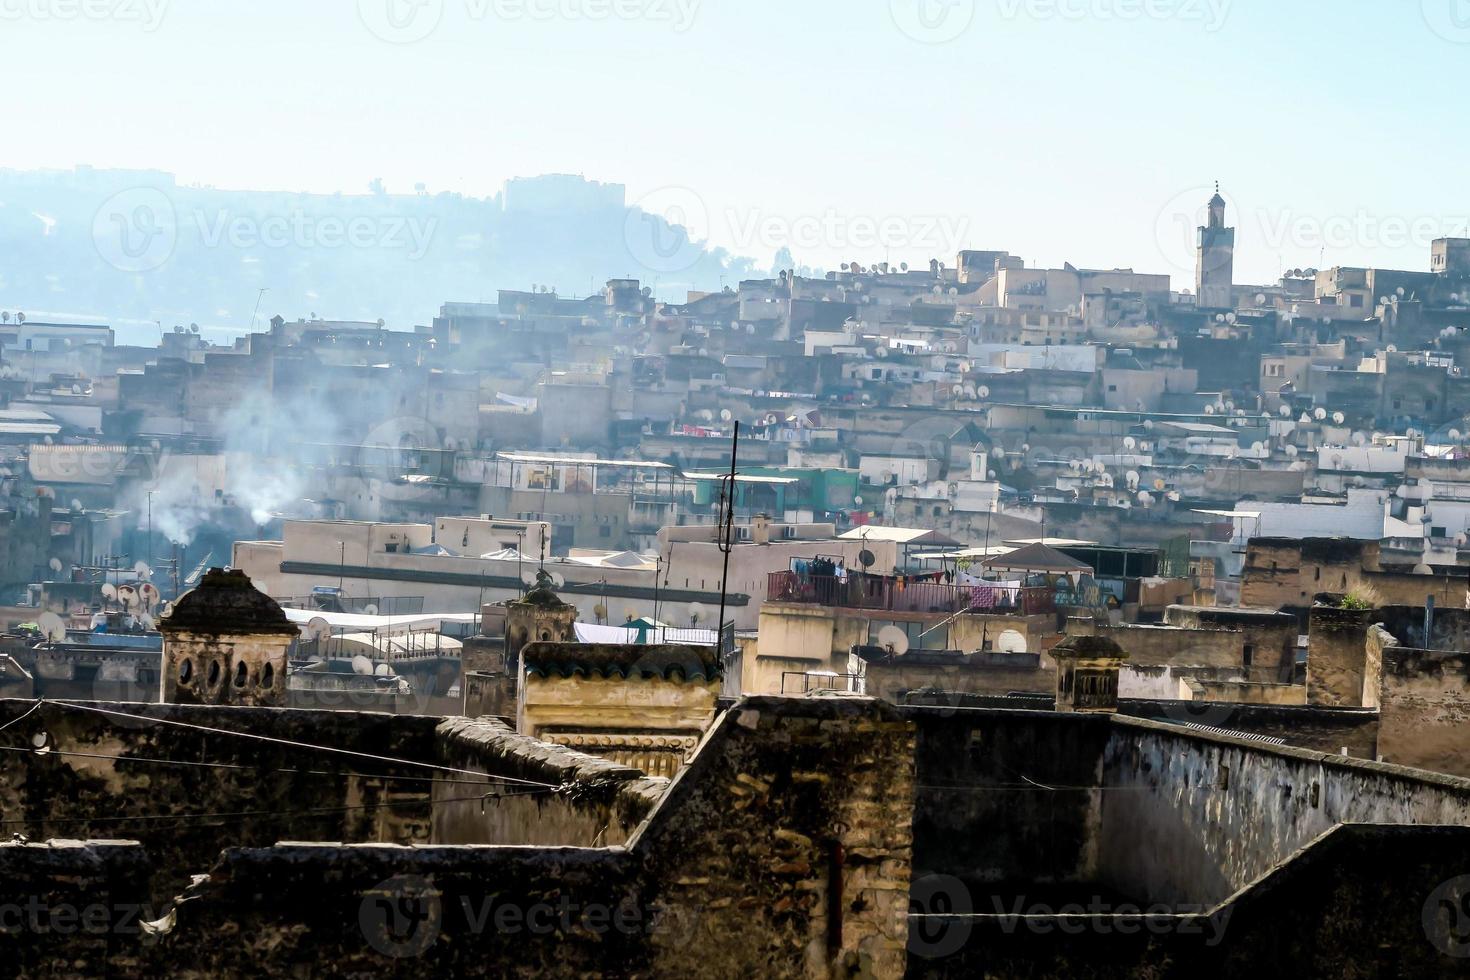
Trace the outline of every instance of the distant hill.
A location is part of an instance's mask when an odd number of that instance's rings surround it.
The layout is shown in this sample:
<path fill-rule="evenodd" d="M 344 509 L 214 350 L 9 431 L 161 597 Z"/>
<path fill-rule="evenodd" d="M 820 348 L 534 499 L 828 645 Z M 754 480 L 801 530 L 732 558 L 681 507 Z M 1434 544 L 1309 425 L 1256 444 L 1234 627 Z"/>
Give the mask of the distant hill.
<path fill-rule="evenodd" d="M 180 186 L 167 172 L 79 169 L 70 171 L 0 171 L 0 309 L 105 319 L 120 325 L 119 342 L 129 340 L 127 324 L 196 323 L 214 337 L 247 331 L 261 286 L 268 288 L 260 314 L 385 321 L 394 330 L 428 323 L 444 300 L 494 300 L 498 288 L 554 287 L 563 295 L 584 295 L 612 277 L 634 277 L 656 286 L 661 298 L 682 300 L 684 289 L 710 289 L 758 274 L 751 260 L 700 247 L 663 218 L 625 205 L 624 187 L 561 174 L 515 180 L 490 199 L 443 193 L 325 195 Z"/>

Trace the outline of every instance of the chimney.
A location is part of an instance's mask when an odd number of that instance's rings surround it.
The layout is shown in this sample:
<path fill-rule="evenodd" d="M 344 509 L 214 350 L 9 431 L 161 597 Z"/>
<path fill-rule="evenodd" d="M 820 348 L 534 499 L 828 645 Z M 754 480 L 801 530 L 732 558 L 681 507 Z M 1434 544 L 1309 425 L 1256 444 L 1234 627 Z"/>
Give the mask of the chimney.
<path fill-rule="evenodd" d="M 751 531 L 752 542 L 757 545 L 768 545 L 770 541 L 770 529 L 771 519 L 769 515 L 762 513 L 754 516 Z"/>

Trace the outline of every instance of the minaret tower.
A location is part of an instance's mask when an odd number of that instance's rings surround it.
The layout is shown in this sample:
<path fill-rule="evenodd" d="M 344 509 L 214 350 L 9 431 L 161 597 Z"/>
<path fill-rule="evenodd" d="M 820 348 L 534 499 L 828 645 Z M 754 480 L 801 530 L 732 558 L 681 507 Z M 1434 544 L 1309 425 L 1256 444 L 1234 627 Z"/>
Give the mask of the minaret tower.
<path fill-rule="evenodd" d="M 1199 307 L 1203 309 L 1228 309 L 1232 308 L 1233 262 L 1235 228 L 1225 226 L 1226 202 L 1220 194 L 1217 181 L 1216 192 L 1208 204 L 1207 224 L 1198 228 L 1196 292 Z"/>

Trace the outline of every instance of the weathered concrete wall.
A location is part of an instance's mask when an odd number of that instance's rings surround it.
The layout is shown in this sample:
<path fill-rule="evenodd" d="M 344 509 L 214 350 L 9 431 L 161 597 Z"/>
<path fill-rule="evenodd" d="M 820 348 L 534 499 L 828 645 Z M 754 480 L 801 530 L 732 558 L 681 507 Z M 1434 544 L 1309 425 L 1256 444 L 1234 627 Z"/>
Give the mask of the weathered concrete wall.
<path fill-rule="evenodd" d="M 1067 905 L 1028 899 L 999 907 L 981 906 L 970 916 L 915 915 L 909 976 L 982 976 L 1004 980 L 1042 977 L 1075 980 L 1190 980 L 1249 977 L 1350 977 L 1366 980 L 1412 977 L 1455 977 L 1469 974 L 1462 914 L 1470 856 L 1470 832 L 1464 828 L 1341 826 L 1312 842 L 1306 850 L 1222 906 L 1167 906 L 1121 902 L 1100 894 Z"/>
<path fill-rule="evenodd" d="M 1384 651 L 1378 751 L 1383 761 L 1470 777 L 1470 654 L 1390 648 Z"/>
<path fill-rule="evenodd" d="M 914 878 L 940 872 L 1000 893 L 1024 883 L 1066 883 L 1091 880 L 1096 876 L 1102 754 L 1110 732 L 1108 718 L 1027 711 L 988 711 L 963 708 L 906 707 L 904 713 L 918 728 L 914 811 Z"/>
<path fill-rule="evenodd" d="M 1056 690 L 1056 664 L 1046 655 L 1020 655 L 1036 658 L 1036 666 L 1007 665 L 1005 661 L 1017 658 L 1006 655 L 967 655 L 953 663 L 942 663 L 930 655 L 920 652 L 911 652 L 906 655 L 866 664 L 865 691 L 869 695 L 901 705 L 909 692 L 923 690 L 983 694 L 1004 694 L 1012 692 L 1051 693 Z"/>
<path fill-rule="evenodd" d="M 15 721 L 4 733 L 7 743 L 25 745 L 43 736 L 47 753 L 0 752 L 0 813 L 17 822 L 6 829 L 33 839 L 134 837 L 147 849 L 154 867 L 154 902 L 176 895 L 192 875 L 206 871 L 225 845 L 268 845 L 287 838 L 403 842 L 429 840 L 431 773 L 421 768 L 379 762 L 146 720 L 159 719 L 412 760 L 433 761 L 435 719 L 377 714 L 205 706 L 108 704 L 98 706 L 140 717 L 114 717 L 48 702 L 26 716 L 35 702 L 5 701 L 0 702 L 0 725 Z"/>
<path fill-rule="evenodd" d="M 592 847 L 623 844 L 665 791 L 669 780 L 645 777 L 641 771 L 521 735 L 496 719 L 451 718 L 438 725 L 440 758 L 450 768 L 487 773 L 482 782 L 460 773 L 436 774 L 433 786 L 433 843 L 440 844 L 567 846 Z M 537 792 L 528 782 L 576 789 L 557 793 Z"/>
<path fill-rule="evenodd" d="M 1259 746 L 1237 740 L 1185 733 L 1157 723 L 1118 717 L 1104 757 L 1100 876 L 1125 894 L 1171 903 L 1219 903 L 1337 824 L 1354 823 L 1470 825 L 1470 780 L 1300 750 Z"/>
<path fill-rule="evenodd" d="M 1289 746 L 1331 754 L 1340 754 L 1344 749 L 1354 758 L 1375 759 L 1379 727 L 1378 712 L 1368 709 L 1329 709 L 1290 705 L 1260 705 L 1213 702 L 1158 701 L 1138 699 L 1120 702 L 1120 715 L 1181 724 L 1190 723 L 1285 739 Z"/>

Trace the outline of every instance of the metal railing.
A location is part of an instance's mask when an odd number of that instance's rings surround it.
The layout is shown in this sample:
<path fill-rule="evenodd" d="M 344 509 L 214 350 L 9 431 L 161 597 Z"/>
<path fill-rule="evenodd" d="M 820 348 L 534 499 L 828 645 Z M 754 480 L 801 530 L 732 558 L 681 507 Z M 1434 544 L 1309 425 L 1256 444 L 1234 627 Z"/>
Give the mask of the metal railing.
<path fill-rule="evenodd" d="M 767 600 L 877 611 L 955 613 L 968 611 L 1034 615 L 1054 613 L 1058 604 L 1057 591 L 1050 588 L 1006 588 L 983 584 L 959 585 L 851 573 L 845 578 L 800 575 L 790 570 L 768 574 Z"/>

